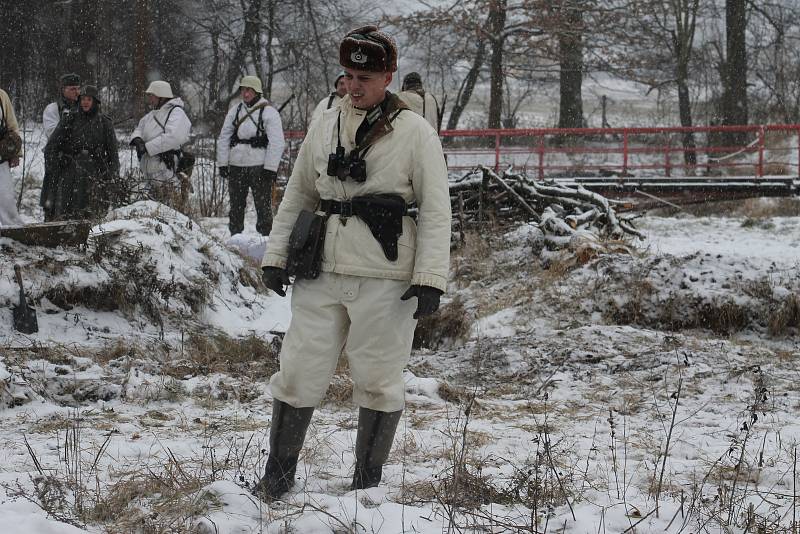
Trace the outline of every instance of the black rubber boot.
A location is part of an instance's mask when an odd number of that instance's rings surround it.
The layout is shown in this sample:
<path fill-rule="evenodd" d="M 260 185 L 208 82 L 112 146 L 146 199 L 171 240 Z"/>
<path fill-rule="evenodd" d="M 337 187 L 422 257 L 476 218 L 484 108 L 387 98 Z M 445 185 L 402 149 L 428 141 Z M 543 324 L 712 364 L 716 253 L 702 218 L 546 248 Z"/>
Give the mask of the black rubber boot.
<path fill-rule="evenodd" d="M 361 407 L 359 411 L 358 429 L 356 443 L 356 466 L 350 490 L 377 487 L 382 478 L 382 468 L 388 458 L 398 423 L 401 417 L 402 411 L 390 412 L 381 412 Z"/>
<path fill-rule="evenodd" d="M 271 501 L 280 498 L 293 485 L 298 459 L 313 412 L 315 408 L 295 408 L 288 404 L 274 399 L 270 436 L 270 449 L 264 475 L 254 488 L 253 493 L 258 497 L 267 501 Z"/>

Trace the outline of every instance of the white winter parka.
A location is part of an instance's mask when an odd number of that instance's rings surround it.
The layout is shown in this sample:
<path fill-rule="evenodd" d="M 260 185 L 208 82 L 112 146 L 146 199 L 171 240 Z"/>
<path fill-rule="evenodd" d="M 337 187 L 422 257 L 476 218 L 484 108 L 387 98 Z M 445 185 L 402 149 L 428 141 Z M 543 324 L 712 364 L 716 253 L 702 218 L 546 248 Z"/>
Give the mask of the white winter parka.
<path fill-rule="evenodd" d="M 140 120 L 130 139 L 141 137 L 145 144 L 147 152 L 140 161 L 140 167 L 148 180 L 165 182 L 173 180 L 174 175 L 159 158 L 158 154 L 172 150 L 176 150 L 189 141 L 191 123 L 183 108 L 184 104 L 181 98 L 177 97 L 168 101 L 158 109 L 150 111 Z"/>
<path fill-rule="evenodd" d="M 338 106 L 342 99 L 337 93 L 334 92 L 325 96 L 317 105 L 313 111 L 309 123 L 309 125 L 320 118 L 325 111 Z"/>
<path fill-rule="evenodd" d="M 360 183 L 348 178 L 344 181 L 326 174 L 328 155 L 335 152 L 337 144 L 337 119 L 341 112 L 341 142 L 348 153 L 355 145 L 355 134 L 367 112 L 354 108 L 349 96 L 345 96 L 338 107 L 325 111 L 320 119 L 312 125 L 301 148 L 272 229 L 262 265 L 284 268 L 286 264 L 288 239 L 298 214 L 302 209 L 317 210 L 320 199 L 346 200 L 358 196 L 377 194 L 399 194 L 408 203 L 416 202 L 419 211 L 417 223 L 409 216 L 403 217 L 403 232 L 398 241 L 398 260 L 389 261 L 366 223 L 356 216 L 343 221 L 339 215 L 329 216 L 324 245 L 322 271 L 342 274 L 400 280 L 445 290 L 448 270 L 451 226 L 451 210 L 446 166 L 439 138 L 423 117 L 404 109 L 391 123 L 391 131 L 373 144 L 365 154 L 367 181 Z"/>
<path fill-rule="evenodd" d="M 398 93 L 398 95 L 412 111 L 424 117 L 433 128 L 438 131 L 438 121 L 439 107 L 436 98 L 428 92 L 424 92 L 424 97 L 414 90 L 408 90 Z"/>
<path fill-rule="evenodd" d="M 285 144 L 281 118 L 275 107 L 270 104 L 268 100 L 261 98 L 249 108 L 243 103 L 235 105 L 228 111 L 218 138 L 217 147 L 217 166 L 223 166 L 252 167 L 259 166 L 272 171 L 277 171 L 281 160 Z M 263 128 L 269 142 L 267 148 L 255 148 L 247 144 L 241 143 L 231 147 L 230 140 L 234 132 L 234 123 L 239 122 L 238 133 L 239 139 L 251 139 L 257 135 L 257 127 L 260 111 Z M 246 118 L 247 113 L 253 108 L 264 105 L 262 109 L 256 109 Z"/>
<path fill-rule="evenodd" d="M 42 118 L 42 124 L 45 135 L 45 137 L 49 139 L 60 121 L 62 114 L 64 110 L 57 100 L 56 102 L 52 102 L 45 107 Z M 63 102 L 62 98 L 61 102 Z"/>

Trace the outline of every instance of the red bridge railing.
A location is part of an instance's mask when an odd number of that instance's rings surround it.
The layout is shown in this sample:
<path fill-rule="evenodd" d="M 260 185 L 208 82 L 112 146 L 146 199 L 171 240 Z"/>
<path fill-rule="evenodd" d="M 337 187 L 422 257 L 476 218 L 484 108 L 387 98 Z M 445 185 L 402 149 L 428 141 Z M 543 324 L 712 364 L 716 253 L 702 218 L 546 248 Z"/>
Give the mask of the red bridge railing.
<path fill-rule="evenodd" d="M 560 129 L 556 128 L 460 130 L 444 130 L 440 134 L 450 170 L 469 169 L 481 164 L 492 166 L 497 170 L 509 165 L 542 178 L 565 176 L 698 176 L 798 176 L 800 172 L 800 124 L 686 127 Z M 288 132 L 290 161 L 295 156 L 304 132 Z M 694 145 L 684 146 L 684 142 L 690 134 Z M 687 165 L 687 154 L 697 162 Z"/>

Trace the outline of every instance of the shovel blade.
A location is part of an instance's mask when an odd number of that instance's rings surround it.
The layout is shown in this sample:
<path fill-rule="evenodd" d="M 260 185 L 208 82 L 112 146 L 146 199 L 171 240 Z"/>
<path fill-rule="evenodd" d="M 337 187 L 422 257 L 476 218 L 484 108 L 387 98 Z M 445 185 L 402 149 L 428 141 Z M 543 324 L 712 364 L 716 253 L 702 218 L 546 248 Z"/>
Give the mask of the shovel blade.
<path fill-rule="evenodd" d="M 13 325 L 15 330 L 25 334 L 31 334 L 39 332 L 37 316 L 35 310 L 28 306 L 20 306 L 18 305 L 13 307 Z"/>

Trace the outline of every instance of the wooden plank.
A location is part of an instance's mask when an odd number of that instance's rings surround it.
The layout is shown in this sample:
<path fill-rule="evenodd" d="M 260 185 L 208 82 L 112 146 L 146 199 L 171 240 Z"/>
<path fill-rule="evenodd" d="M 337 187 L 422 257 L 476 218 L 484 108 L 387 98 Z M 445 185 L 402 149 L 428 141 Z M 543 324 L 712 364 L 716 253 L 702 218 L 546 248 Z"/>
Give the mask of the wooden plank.
<path fill-rule="evenodd" d="M 19 226 L 6 226 L 0 227 L 0 237 L 6 237 L 27 245 L 53 247 L 64 245 L 81 245 L 86 243 L 92 224 L 89 220 L 71 220 L 42 223 L 37 223 Z"/>

